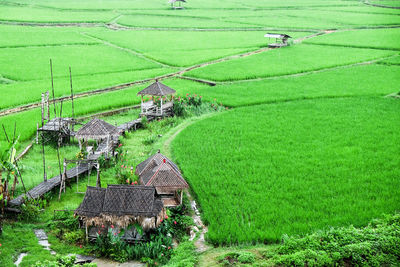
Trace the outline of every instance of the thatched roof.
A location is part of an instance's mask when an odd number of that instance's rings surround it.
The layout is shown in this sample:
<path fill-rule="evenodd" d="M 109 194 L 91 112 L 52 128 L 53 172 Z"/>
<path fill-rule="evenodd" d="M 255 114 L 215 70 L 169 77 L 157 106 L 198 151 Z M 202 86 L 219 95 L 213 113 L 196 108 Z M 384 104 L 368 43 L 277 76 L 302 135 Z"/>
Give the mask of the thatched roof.
<path fill-rule="evenodd" d="M 111 136 L 117 136 L 118 134 L 118 128 L 102 120 L 95 118 L 90 121 L 80 128 L 78 132 L 76 133 L 76 137 L 79 139 L 93 139 L 97 140 L 100 139 L 104 139 Z"/>
<path fill-rule="evenodd" d="M 137 95 L 145 95 L 160 96 L 164 96 L 174 94 L 176 91 L 173 89 L 157 81 L 155 82 L 144 89 L 137 93 Z"/>
<path fill-rule="evenodd" d="M 107 188 L 88 187 L 84 198 L 79 207 L 75 210 L 75 214 L 79 216 L 89 217 L 112 216 L 116 217 L 125 216 L 132 216 L 155 217 L 159 215 L 163 208 L 163 205 L 160 197 L 156 196 L 155 187 L 122 185 L 108 185 Z"/>
<path fill-rule="evenodd" d="M 172 161 L 162 154 L 158 152 L 141 163 L 136 167 L 136 173 L 140 178 L 141 184 L 148 186 L 155 186 L 157 190 L 161 190 L 166 188 L 171 189 L 178 189 L 189 188 L 187 183 L 182 176 L 178 168 Z"/>

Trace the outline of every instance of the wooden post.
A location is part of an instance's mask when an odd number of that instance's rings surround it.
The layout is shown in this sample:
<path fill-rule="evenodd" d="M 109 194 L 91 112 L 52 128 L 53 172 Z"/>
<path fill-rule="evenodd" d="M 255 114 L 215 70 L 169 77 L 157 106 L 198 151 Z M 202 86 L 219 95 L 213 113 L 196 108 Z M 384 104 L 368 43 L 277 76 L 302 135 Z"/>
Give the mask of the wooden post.
<path fill-rule="evenodd" d="M 47 120 L 50 120 L 50 114 L 49 99 L 49 91 L 46 91 L 46 97 L 47 111 Z"/>
<path fill-rule="evenodd" d="M 180 206 L 182 204 L 183 196 L 183 189 L 181 192 L 180 201 Z"/>
<path fill-rule="evenodd" d="M 65 181 L 67 177 L 66 170 L 67 164 L 65 159 L 64 158 L 63 167 L 63 172 L 60 178 L 61 179 L 60 183 L 59 198 L 58 198 L 60 201 L 62 191 L 64 191 L 65 194 Z"/>
<path fill-rule="evenodd" d="M 36 140 L 36 144 L 38 144 L 38 140 L 39 136 L 38 138 L 39 132 L 39 127 L 37 122 L 37 127 Z"/>
<path fill-rule="evenodd" d="M 88 241 L 88 229 L 86 221 L 84 222 L 85 224 L 85 231 L 86 237 L 86 241 Z"/>
<path fill-rule="evenodd" d="M 163 100 L 162 96 L 160 97 L 161 101 L 161 116 L 163 113 Z"/>
<path fill-rule="evenodd" d="M 97 170 L 97 176 L 96 187 L 101 187 L 100 172 L 100 164 L 97 162 L 96 166 Z"/>
<path fill-rule="evenodd" d="M 141 113 L 143 113 L 143 95 L 141 95 Z"/>

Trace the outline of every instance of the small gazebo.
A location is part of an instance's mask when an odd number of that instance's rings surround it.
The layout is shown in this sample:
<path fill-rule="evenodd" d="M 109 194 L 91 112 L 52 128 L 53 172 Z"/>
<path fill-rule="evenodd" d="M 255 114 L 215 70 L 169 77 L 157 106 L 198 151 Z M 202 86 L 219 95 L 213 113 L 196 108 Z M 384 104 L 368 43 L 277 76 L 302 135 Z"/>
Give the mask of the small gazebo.
<path fill-rule="evenodd" d="M 171 3 L 171 8 L 174 9 L 183 9 L 184 7 L 182 5 L 183 2 L 186 3 L 186 0 L 169 0 L 170 5 Z M 176 4 L 178 1 L 178 6 L 176 6 Z"/>
<path fill-rule="evenodd" d="M 173 102 L 171 98 L 168 101 L 168 96 L 172 96 L 176 91 L 169 87 L 156 80 L 155 82 L 144 89 L 137 93 L 137 95 L 141 95 L 141 116 L 162 117 L 172 115 L 173 110 Z M 146 102 L 143 101 L 143 97 L 147 95 L 152 97 L 152 99 Z M 166 98 L 167 102 L 163 102 L 164 97 Z M 159 97 L 159 103 L 156 98 Z"/>
<path fill-rule="evenodd" d="M 142 239 L 141 235 L 137 232 L 135 227 L 130 227 L 137 223 L 142 227 L 144 231 L 156 228 L 160 225 L 166 214 L 163 204 L 154 187 L 123 185 L 108 185 L 108 188 L 92 187 L 88 186 L 85 196 L 81 204 L 75 211 L 75 216 L 78 216 L 83 225 L 86 230 L 86 235 L 88 239 L 96 239 L 97 233 L 105 231 L 112 225 L 112 231 L 120 231 L 120 229 L 126 229 L 122 238 L 128 242 L 140 241 Z"/>
<path fill-rule="evenodd" d="M 101 141 L 105 141 L 106 143 L 105 149 L 109 150 L 108 149 L 110 144 L 116 140 L 119 136 L 119 132 L 118 128 L 104 121 L 97 118 L 95 118 L 90 121 L 84 125 L 77 131 L 75 136 L 78 140 L 80 148 L 82 148 L 81 141 L 94 140 L 98 143 Z"/>
<path fill-rule="evenodd" d="M 273 48 L 278 48 L 286 46 L 288 46 L 288 39 L 293 37 L 286 34 L 285 34 L 268 33 L 263 36 L 270 39 L 271 38 L 275 39 L 276 42 L 274 43 L 269 44 L 268 47 Z"/>
<path fill-rule="evenodd" d="M 178 167 L 169 159 L 158 151 L 158 152 L 147 159 L 138 165 L 137 165 L 135 174 L 139 176 L 140 184 L 147 186 L 154 186 L 157 192 L 161 197 L 165 207 L 174 207 L 182 204 L 182 200 L 183 190 L 189 187 L 187 183 L 181 174 Z"/>

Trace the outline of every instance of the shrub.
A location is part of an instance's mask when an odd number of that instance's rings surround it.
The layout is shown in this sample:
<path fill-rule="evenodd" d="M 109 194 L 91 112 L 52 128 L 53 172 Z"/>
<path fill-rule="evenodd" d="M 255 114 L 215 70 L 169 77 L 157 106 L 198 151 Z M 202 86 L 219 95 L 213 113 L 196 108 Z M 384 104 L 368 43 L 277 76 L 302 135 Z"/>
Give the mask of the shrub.
<path fill-rule="evenodd" d="M 284 236 L 283 243 L 277 250 L 277 254 L 272 259 L 277 265 L 306 266 L 356 265 L 371 266 L 394 265 L 400 260 L 400 249 L 398 245 L 400 242 L 400 213 L 377 220 L 375 220 L 364 228 L 358 229 L 352 226 L 339 228 L 332 228 L 326 231 L 320 231 L 300 238 Z"/>
<path fill-rule="evenodd" d="M 34 267 L 81 267 L 93 267 L 98 266 L 94 263 L 78 264 L 74 264 L 76 257 L 74 256 L 57 256 L 57 257 L 56 261 L 49 261 L 47 260 L 43 262 L 39 261 L 32 265 Z"/>
<path fill-rule="evenodd" d="M 246 264 L 249 263 L 254 263 L 255 261 L 255 255 L 250 252 L 229 252 L 217 258 L 218 261 L 225 266 L 234 265 L 238 263 Z"/>

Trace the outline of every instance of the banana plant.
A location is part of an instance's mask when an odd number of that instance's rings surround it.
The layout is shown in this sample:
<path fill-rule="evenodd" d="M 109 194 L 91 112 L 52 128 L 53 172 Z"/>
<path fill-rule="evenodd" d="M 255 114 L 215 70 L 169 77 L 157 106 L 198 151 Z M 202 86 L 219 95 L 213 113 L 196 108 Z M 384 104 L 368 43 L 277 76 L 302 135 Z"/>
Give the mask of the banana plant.
<path fill-rule="evenodd" d="M 14 179 L 13 185 L 11 191 L 11 195 L 12 197 L 15 190 L 16 184 L 18 180 L 17 179 L 18 169 L 16 165 L 16 146 L 18 142 L 18 138 L 9 142 L 6 148 L 0 151 L 0 204 L 3 215 L 4 211 L 4 208 L 7 204 L 7 202 L 10 198 L 9 182 Z"/>

